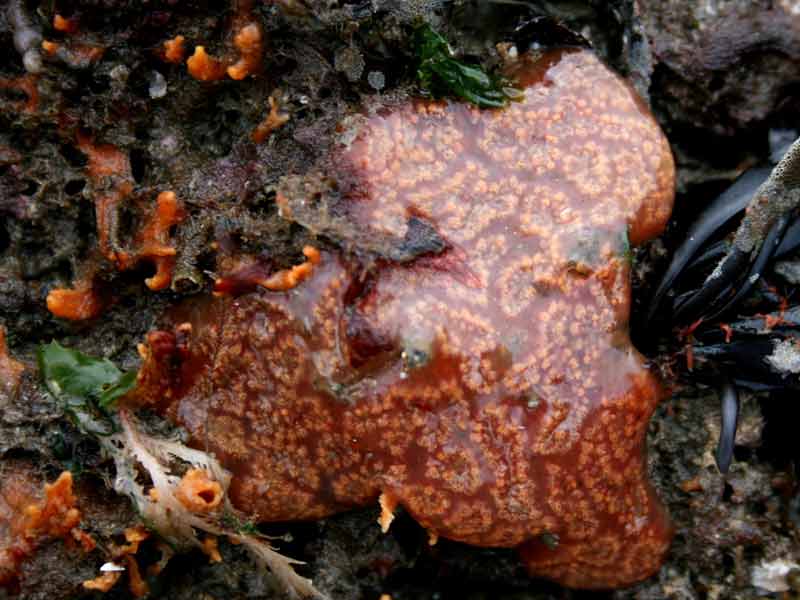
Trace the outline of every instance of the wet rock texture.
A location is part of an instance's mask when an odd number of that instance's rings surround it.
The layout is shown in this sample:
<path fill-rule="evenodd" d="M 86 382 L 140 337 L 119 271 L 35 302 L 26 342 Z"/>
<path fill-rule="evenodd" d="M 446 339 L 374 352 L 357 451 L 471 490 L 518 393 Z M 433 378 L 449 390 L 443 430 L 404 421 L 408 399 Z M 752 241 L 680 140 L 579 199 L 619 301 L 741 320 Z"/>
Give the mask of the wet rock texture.
<path fill-rule="evenodd" d="M 714 0 L 694 5 L 688 3 L 681 11 L 667 3 L 640 0 L 639 4 L 645 29 L 650 38 L 653 55 L 658 65 L 654 78 L 663 85 L 657 104 L 674 113 L 674 119 L 692 127 L 707 128 L 716 134 L 728 135 L 763 121 L 786 102 L 786 84 L 800 78 L 800 26 L 797 2 L 721 2 Z M 679 98 L 680 102 L 669 101 Z"/>
<path fill-rule="evenodd" d="M 263 293 L 213 302 L 208 311 L 228 310 L 233 322 L 251 324 L 256 303 L 280 316 L 281 328 L 297 333 L 298 362 L 317 369 L 319 352 L 302 334 L 309 323 L 302 293 L 322 295 L 336 276 L 359 294 L 330 296 L 336 317 L 355 324 L 344 348 L 357 358 L 378 347 L 380 359 L 324 373 L 307 397 L 332 399 L 354 413 L 370 392 L 351 384 L 367 373 L 386 372 L 400 393 L 402 367 L 412 381 L 423 369 L 450 363 L 466 405 L 492 394 L 473 390 L 521 363 L 522 350 L 491 354 L 487 364 L 446 362 L 433 339 L 436 324 L 457 322 L 448 344 L 458 350 L 480 338 L 474 322 L 435 308 L 463 289 L 461 301 L 496 331 L 497 321 L 518 323 L 532 311 L 515 283 L 534 272 L 514 238 L 500 228 L 511 216 L 473 227 L 490 233 L 482 248 L 461 221 L 471 215 L 396 212 L 398 207 L 425 204 L 414 181 L 395 205 L 336 203 L 325 180 L 314 183 L 329 207 L 347 208 L 347 220 L 299 206 L 312 186 L 311 171 L 333 155 L 354 166 L 359 156 L 378 161 L 364 139 L 395 141 L 411 117 L 429 121 L 445 117 L 402 109 L 416 93 L 410 31 L 415 18 L 431 22 L 464 55 L 491 67 L 501 61 L 494 44 L 514 38 L 518 23 L 547 13 L 588 38 L 600 56 L 648 99 L 677 159 L 677 218 L 661 244 L 635 250 L 633 312 L 689 216 L 743 167 L 767 158 L 769 130 L 798 127 L 798 7 L 796 2 L 627 1 L 522 3 L 407 1 L 359 3 L 285 0 L 228 5 L 78 1 L 72 2 L 3 2 L 0 11 L 0 274 L 0 322 L 7 327 L 11 355 L 29 366 L 13 384 L 0 383 L 0 450 L 4 464 L 21 455 L 36 458 L 48 481 L 65 468 L 113 477 L 89 441 L 72 429 L 38 384 L 31 358 L 37 344 L 52 338 L 90 354 L 109 356 L 124 368 L 138 367 L 137 345 L 168 308 L 190 294 L 208 295 L 215 281 L 243 266 L 266 275 L 298 265 L 308 244 L 320 249 L 321 263 L 296 294 Z M 797 418 L 791 399 L 748 399 L 728 482 L 714 470 L 712 456 L 718 410 L 691 379 L 665 376 L 673 396 L 660 403 L 650 426 L 647 468 L 635 460 L 638 482 L 646 469 L 673 517 L 676 534 L 663 569 L 635 588 L 580 598 L 757 598 L 763 593 L 751 586 L 751 569 L 765 561 L 798 561 L 794 429 Z M 378 505 L 303 524 L 269 526 L 269 533 L 293 535 L 281 550 L 309 561 L 306 570 L 320 588 L 338 598 L 527 598 L 575 598 L 575 594 L 529 576 L 512 549 L 481 549 L 446 540 L 445 530 L 462 540 L 519 535 L 489 528 L 468 532 L 414 507 L 419 477 L 393 478 L 375 471 L 378 482 L 344 481 L 365 501 L 386 490 L 403 506 L 386 536 L 376 524 Z M 100 242 L 95 207 L 115 182 L 93 178 L 78 136 L 113 147 L 129 165 L 124 201 L 106 216 L 115 226 L 114 251 L 134 247 L 160 193 L 172 190 L 187 214 L 163 242 L 175 250 L 171 286 L 153 292 L 143 283 L 156 272 L 150 259 L 123 270 L 96 250 Z M 221 542 L 224 563 L 209 565 L 197 555 L 171 566 L 151 588 L 165 598 L 278 598 L 268 577 L 255 577 L 243 551 Z M 165 60 L 163 43 L 183 35 L 186 58 L 202 45 L 211 57 L 237 58 L 237 26 L 245 22 L 260 26 L 263 69 L 243 80 L 196 81 L 182 63 Z M 76 563 L 60 544 L 45 545 L 23 568 L 20 585 L 25 598 L 74 597 L 78 582 L 97 572 L 102 556 Z M 52 289 L 69 289 L 88 274 L 104 304 L 101 316 L 77 323 L 57 319 L 46 308 Z M 539 428 L 554 408 L 530 394 L 495 406 L 506 413 L 516 408 Z M 482 307 L 470 285 L 488 273 L 498 282 L 507 271 L 506 301 Z M 573 264 L 585 287 L 569 282 L 567 291 L 596 297 L 597 266 L 580 257 Z M 136 518 L 117 504 L 105 516 L 99 540 L 111 540 Z M 357 503 L 335 493 L 332 479 L 326 496 L 307 485 L 317 515 Z M 200 423 L 200 408 L 188 403 L 183 420 L 201 443 L 226 429 Z M 297 429 L 274 431 L 286 439 L 329 418 L 313 400 Z M 378 445 L 379 414 L 372 435 L 356 432 L 356 419 L 340 421 L 360 444 Z M 559 260 L 588 249 L 571 247 L 568 236 L 548 240 Z M 331 148 L 338 135 L 367 131 L 346 155 Z M 193 340 L 212 342 L 215 319 L 198 317 Z M 407 298 L 412 284 L 428 292 L 431 304 L 413 311 Z M 619 238 L 601 224 L 598 244 L 608 243 L 619 258 Z M 526 226 L 562 217 L 537 205 Z M 511 150 L 496 142 L 493 162 L 514 162 Z M 524 480 L 502 470 L 503 458 L 489 479 Z M 455 457 L 430 437 L 443 465 Z M 369 173 L 379 196 L 393 188 Z M 627 266 L 611 267 L 615 281 L 626 280 Z M 273 128 L 253 136 L 274 110 Z M 480 176 L 468 182 L 480 205 Z M 479 462 L 479 488 L 488 492 L 484 466 Z M 267 340 L 274 334 L 253 327 L 249 335 Z M 441 537 L 434 547 L 418 522 Z M 632 161 L 646 169 L 647 152 L 638 152 Z M 512 340 L 489 339 L 488 344 L 513 348 Z M 627 354 L 632 370 L 641 372 L 640 358 Z M 624 330 L 622 319 L 609 307 L 613 324 Z M 637 215 L 621 210 L 617 218 L 634 222 Z M 240 392 L 255 399 L 264 391 L 247 389 Z M 174 324 L 190 318 L 187 312 L 173 315 Z M 367 107 L 367 119 L 347 121 Z M 112 590 L 106 597 L 124 597 L 125 590 Z M 37 35 L 52 45 L 37 49 Z M 406 327 L 418 314 L 423 326 Z M 352 181 L 368 177 L 353 168 Z M 288 353 L 272 363 L 289 365 Z M 448 260 L 447 276 L 435 268 Z M 403 160 L 426 160 L 404 152 Z M 271 374 L 263 385 L 279 386 Z M 376 173 L 392 166 L 371 164 Z M 565 535 L 563 549 L 576 547 Z M 496 183 L 512 185 L 510 174 Z"/>

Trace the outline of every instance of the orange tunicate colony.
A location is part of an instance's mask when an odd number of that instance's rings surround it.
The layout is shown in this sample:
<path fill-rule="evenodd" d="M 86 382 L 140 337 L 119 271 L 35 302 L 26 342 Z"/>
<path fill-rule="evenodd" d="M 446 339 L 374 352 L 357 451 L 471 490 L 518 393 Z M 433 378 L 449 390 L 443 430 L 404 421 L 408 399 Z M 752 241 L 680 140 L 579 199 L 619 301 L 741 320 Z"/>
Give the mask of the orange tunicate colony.
<path fill-rule="evenodd" d="M 237 297 L 212 298 L 178 307 L 170 318 L 172 331 L 151 332 L 136 399 L 150 403 L 187 428 L 195 444 L 212 450 L 234 474 L 231 500 L 258 520 L 312 519 L 381 500 L 384 524 L 396 506 L 403 506 L 430 534 L 481 546 L 518 547 L 530 572 L 574 587 L 603 588 L 627 585 L 646 577 L 659 568 L 672 537 L 668 516 L 646 478 L 645 431 L 661 390 L 627 337 L 630 297 L 628 240 L 638 244 L 662 231 L 673 202 L 674 167 L 667 140 L 634 92 L 587 50 L 563 50 L 520 59 L 514 74 L 525 96 L 502 110 L 483 111 L 463 104 L 420 101 L 370 115 L 309 181 L 325 176 L 336 182 L 330 198 L 302 194 L 303 186 L 282 185 L 278 199 L 285 217 L 301 220 L 300 213 L 316 206 L 371 236 L 404 241 L 420 222 L 440 241 L 438 249 L 402 262 L 376 258 L 356 247 L 340 252 L 322 251 L 311 277 L 286 291 L 259 290 Z"/>

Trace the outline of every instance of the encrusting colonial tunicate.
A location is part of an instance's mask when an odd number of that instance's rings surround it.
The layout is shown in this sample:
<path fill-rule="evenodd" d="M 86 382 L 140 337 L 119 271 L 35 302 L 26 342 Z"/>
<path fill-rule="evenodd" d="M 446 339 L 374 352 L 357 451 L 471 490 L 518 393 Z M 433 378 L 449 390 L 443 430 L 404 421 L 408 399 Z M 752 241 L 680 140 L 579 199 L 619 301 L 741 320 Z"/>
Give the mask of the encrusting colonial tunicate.
<path fill-rule="evenodd" d="M 266 287 L 243 295 L 191 300 L 171 313 L 165 330 L 150 333 L 135 401 L 150 404 L 189 430 L 193 443 L 213 451 L 234 476 L 230 494 L 236 506 L 263 521 L 313 519 L 380 500 L 384 527 L 396 507 L 402 506 L 431 534 L 480 546 L 517 547 L 530 572 L 573 587 L 602 588 L 630 585 L 659 568 L 672 537 L 668 516 L 646 477 L 645 432 L 662 390 L 630 342 L 627 329 L 630 307 L 630 248 L 660 233 L 671 213 L 675 170 L 667 140 L 636 94 L 589 51 L 570 49 L 520 56 L 510 73 L 525 95 L 502 110 L 480 110 L 464 104 L 423 100 L 375 111 L 342 127 L 341 142 L 315 172 L 283 180 L 277 197 L 283 216 L 339 242 L 337 250 L 314 251 L 290 289 Z"/>

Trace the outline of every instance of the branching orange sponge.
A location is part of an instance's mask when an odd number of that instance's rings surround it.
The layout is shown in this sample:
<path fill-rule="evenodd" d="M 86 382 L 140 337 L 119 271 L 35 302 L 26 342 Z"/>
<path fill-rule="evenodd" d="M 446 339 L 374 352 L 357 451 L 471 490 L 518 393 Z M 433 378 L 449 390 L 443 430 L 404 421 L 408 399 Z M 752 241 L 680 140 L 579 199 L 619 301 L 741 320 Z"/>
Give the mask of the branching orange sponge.
<path fill-rule="evenodd" d="M 162 290 L 170 285 L 175 264 L 176 248 L 170 244 L 171 231 L 185 216 L 184 210 L 173 191 L 164 191 L 159 194 L 155 204 L 134 236 L 133 244 L 124 246 L 118 242 L 119 212 L 124 203 L 128 202 L 133 194 L 134 184 L 129 158 L 127 154 L 112 144 L 96 144 L 91 137 L 83 133 L 77 135 L 78 148 L 89 158 L 86 170 L 93 187 L 99 254 L 121 271 L 132 269 L 142 261 L 149 262 L 155 266 L 156 273 L 144 282 L 152 290 Z M 72 288 L 58 288 L 51 290 L 47 298 L 48 311 L 59 317 L 70 320 L 84 320 L 97 317 L 108 303 L 95 287 L 94 272 L 97 268 L 97 261 L 89 259 L 85 266 L 85 273 L 74 282 Z"/>

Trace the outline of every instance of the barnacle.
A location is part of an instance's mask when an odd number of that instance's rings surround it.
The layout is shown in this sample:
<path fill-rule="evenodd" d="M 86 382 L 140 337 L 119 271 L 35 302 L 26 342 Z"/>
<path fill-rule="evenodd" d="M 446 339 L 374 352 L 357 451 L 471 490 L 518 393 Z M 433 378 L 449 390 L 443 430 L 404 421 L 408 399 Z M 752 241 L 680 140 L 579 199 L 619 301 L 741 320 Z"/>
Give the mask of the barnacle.
<path fill-rule="evenodd" d="M 519 547 L 530 572 L 576 587 L 615 587 L 641 580 L 659 567 L 671 539 L 670 521 L 647 480 L 643 444 L 648 421 L 662 392 L 627 338 L 630 296 L 628 243 L 638 244 L 660 233 L 671 211 L 675 170 L 667 141 L 636 95 L 588 51 L 566 50 L 524 56 L 508 72 L 525 93 L 503 110 L 482 111 L 463 104 L 423 101 L 378 111 L 342 124 L 342 143 L 306 176 L 285 177 L 278 187 L 280 214 L 337 243 L 343 250 L 307 254 L 307 265 L 273 274 L 283 282 L 233 298 L 225 295 L 181 305 L 167 318 L 172 327 L 149 334 L 137 390 L 127 401 L 153 406 L 185 427 L 195 443 L 209 448 L 233 474 L 229 490 L 232 503 L 257 520 L 311 519 L 380 500 L 383 528 L 401 505 L 431 534 L 482 546 Z"/>

